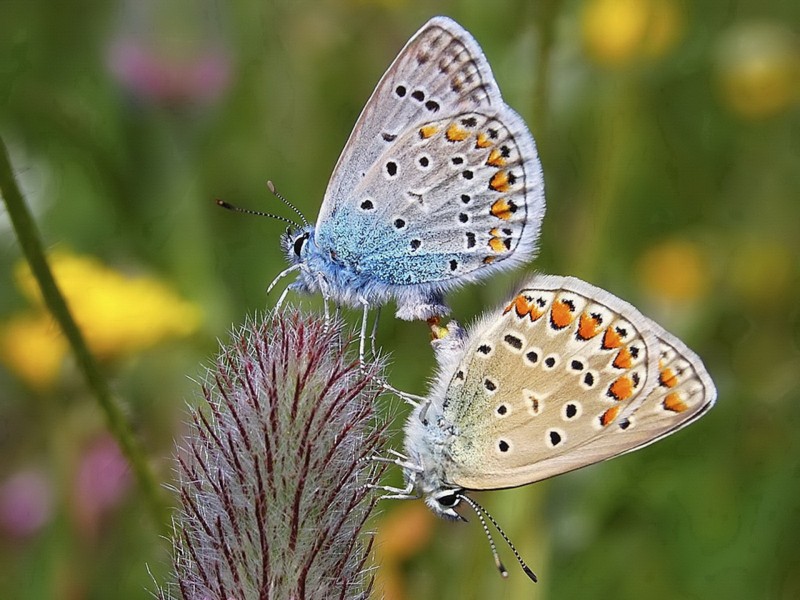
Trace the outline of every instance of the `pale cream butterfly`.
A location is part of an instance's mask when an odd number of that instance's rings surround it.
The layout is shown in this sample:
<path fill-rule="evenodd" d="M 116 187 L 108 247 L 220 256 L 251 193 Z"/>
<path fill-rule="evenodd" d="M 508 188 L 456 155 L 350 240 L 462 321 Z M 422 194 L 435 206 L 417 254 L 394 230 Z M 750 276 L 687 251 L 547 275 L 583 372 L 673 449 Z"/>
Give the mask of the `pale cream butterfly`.
<path fill-rule="evenodd" d="M 533 278 L 504 308 L 488 313 L 467 331 L 452 322 L 442 338 L 434 341 L 440 370 L 428 398 L 412 411 L 405 428 L 405 455 L 390 461 L 403 466 L 406 488 L 382 487 L 394 498 L 422 498 L 435 514 L 446 519 L 461 519 L 455 509 L 462 500 L 474 509 L 489 536 L 484 514 L 494 523 L 531 579 L 537 580 L 494 521 L 466 492 L 514 487 L 539 481 L 647 446 L 698 419 L 714 405 L 716 394 L 715 386 L 698 356 L 676 338 L 628 303 L 577 278 L 540 275 Z M 489 535 L 495 560 L 502 573 L 506 574 Z"/>

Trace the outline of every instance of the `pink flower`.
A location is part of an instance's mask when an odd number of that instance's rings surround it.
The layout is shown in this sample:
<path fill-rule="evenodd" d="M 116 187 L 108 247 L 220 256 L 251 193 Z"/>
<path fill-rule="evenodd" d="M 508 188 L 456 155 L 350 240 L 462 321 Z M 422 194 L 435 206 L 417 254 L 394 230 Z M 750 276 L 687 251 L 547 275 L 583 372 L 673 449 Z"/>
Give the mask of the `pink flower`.
<path fill-rule="evenodd" d="M 31 537 L 49 522 L 53 511 L 53 494 L 50 482 L 44 473 L 38 470 L 31 469 L 17 472 L 0 484 L 0 526 L 8 535 L 19 538 Z"/>
<path fill-rule="evenodd" d="M 85 452 L 81 459 L 74 483 L 74 503 L 77 521 L 88 533 L 93 534 L 98 528 L 103 517 L 121 502 L 132 483 L 132 479 L 129 467 L 116 442 L 109 435 L 104 435 L 93 442 Z"/>
<path fill-rule="evenodd" d="M 231 77 L 230 59 L 221 49 L 213 49 L 183 56 L 160 53 L 135 38 L 122 38 L 111 47 L 109 55 L 109 69 L 120 85 L 139 99 L 157 105 L 173 108 L 210 105 L 218 99 L 228 87 Z"/>

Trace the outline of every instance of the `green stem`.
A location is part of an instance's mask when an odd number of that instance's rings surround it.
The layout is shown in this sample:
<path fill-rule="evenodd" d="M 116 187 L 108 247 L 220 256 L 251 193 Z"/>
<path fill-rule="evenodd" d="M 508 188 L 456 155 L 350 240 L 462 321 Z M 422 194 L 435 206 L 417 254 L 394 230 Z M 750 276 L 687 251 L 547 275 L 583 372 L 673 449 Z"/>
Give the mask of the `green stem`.
<path fill-rule="evenodd" d="M 125 419 L 119 400 L 112 396 L 110 389 L 73 318 L 52 274 L 43 251 L 39 233 L 18 187 L 4 142 L 0 137 L 0 190 L 19 243 L 40 289 L 48 309 L 59 324 L 73 351 L 76 361 L 86 380 L 88 386 L 94 394 L 106 416 L 109 428 L 119 444 L 133 470 L 157 529 L 163 532 L 167 531 L 169 520 L 166 506 L 155 477 L 140 446 L 131 432 Z"/>
<path fill-rule="evenodd" d="M 540 6 L 540 13 L 536 19 L 538 34 L 538 44 L 536 61 L 537 65 L 537 76 L 534 83 L 533 104 L 533 125 L 536 131 L 545 131 L 546 124 L 548 123 L 550 70 L 551 54 L 554 45 L 556 20 L 560 10 L 561 0 L 545 0 Z"/>

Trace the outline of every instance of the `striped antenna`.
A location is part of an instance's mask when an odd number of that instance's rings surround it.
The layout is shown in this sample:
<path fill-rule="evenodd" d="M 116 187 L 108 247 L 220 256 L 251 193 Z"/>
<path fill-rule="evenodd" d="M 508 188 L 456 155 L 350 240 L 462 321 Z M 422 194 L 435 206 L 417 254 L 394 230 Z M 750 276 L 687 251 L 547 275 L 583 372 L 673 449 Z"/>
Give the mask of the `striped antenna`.
<path fill-rule="evenodd" d="M 496 529 L 512 551 L 519 564 L 528 577 L 535 583 L 539 580 L 533 571 L 528 567 L 512 543 L 496 521 L 486 509 L 471 498 L 463 494 L 458 494 L 457 498 L 465 501 L 475 512 L 481 522 L 485 533 L 488 539 L 495 562 L 498 569 L 503 577 L 507 577 L 508 573 L 499 558 L 494 541 L 483 517 L 484 514 Z"/>
<path fill-rule="evenodd" d="M 309 223 L 305 217 L 299 209 L 292 204 L 281 194 L 277 191 L 272 181 L 268 179 L 267 186 L 269 190 L 274 196 L 280 200 L 295 212 L 300 218 L 305 226 L 309 226 Z"/>
<path fill-rule="evenodd" d="M 258 216 L 269 217 L 288 223 L 297 229 L 301 229 L 301 226 L 297 223 L 285 217 L 265 212 L 242 208 L 231 204 L 221 199 L 217 199 L 216 204 L 221 207 L 231 211 L 236 212 Z"/>

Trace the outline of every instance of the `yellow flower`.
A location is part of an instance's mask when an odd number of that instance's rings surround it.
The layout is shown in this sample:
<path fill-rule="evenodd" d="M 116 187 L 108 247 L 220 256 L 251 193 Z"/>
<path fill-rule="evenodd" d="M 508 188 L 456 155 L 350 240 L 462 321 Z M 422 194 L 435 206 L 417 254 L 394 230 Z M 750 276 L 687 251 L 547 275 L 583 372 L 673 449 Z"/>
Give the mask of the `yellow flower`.
<path fill-rule="evenodd" d="M 200 324 L 200 313 L 197 307 L 181 299 L 162 282 L 147 276 L 126 276 L 105 266 L 97 259 L 58 252 L 50 257 L 51 269 L 76 321 L 81 329 L 92 351 L 104 358 L 140 351 L 168 338 L 185 336 L 195 331 Z M 31 300 L 42 305 L 39 290 L 26 263 L 17 268 L 17 279 L 20 287 Z"/>
<path fill-rule="evenodd" d="M 693 301 L 705 296 L 710 286 L 710 270 L 699 246 L 687 240 L 673 239 L 664 241 L 650 248 L 639 261 L 639 275 L 646 291 L 656 297 L 672 301 Z"/>
<path fill-rule="evenodd" d="M 0 357 L 7 366 L 32 387 L 43 391 L 51 387 L 58 375 L 62 361 L 67 351 L 67 345 L 56 323 L 46 315 L 33 315 L 27 314 L 15 317 L 4 325 L 0 333 Z"/>
<path fill-rule="evenodd" d="M 584 5 L 582 17 L 582 33 L 585 50 L 592 60 L 601 65 L 613 67 L 621 67 L 642 59 L 651 59 L 661 57 L 674 47 L 683 31 L 684 17 L 679 5 L 673 0 L 588 0 Z"/>
<path fill-rule="evenodd" d="M 756 237 L 739 242 L 731 257 L 729 280 L 734 291 L 748 303 L 764 307 L 780 306 L 791 296 L 798 262 L 791 245 L 782 241 L 765 237 Z"/>
<path fill-rule="evenodd" d="M 783 25 L 775 23 L 750 23 L 733 28 L 721 40 L 717 54 L 717 77 L 721 98 L 730 110 L 745 118 L 754 119 L 766 118 L 780 113 L 800 101 L 800 43 L 791 31 Z"/>
<path fill-rule="evenodd" d="M 108 359 L 141 351 L 169 338 L 186 336 L 197 330 L 201 319 L 199 308 L 177 296 L 167 285 L 149 276 L 126 276 L 109 268 L 94 258 L 58 252 L 50 256 L 50 265 L 58 285 L 92 352 L 101 358 Z M 13 319 L 4 329 L 2 340 L 3 357 L 6 363 L 27 381 L 32 381 L 41 370 L 40 385 L 45 386 L 52 382 L 65 349 L 66 343 L 55 325 L 45 325 L 51 322 L 44 316 Z M 39 289 L 27 265 L 23 263 L 16 270 L 17 283 L 24 294 L 44 311 Z M 44 347 L 39 353 L 35 349 Z"/>

